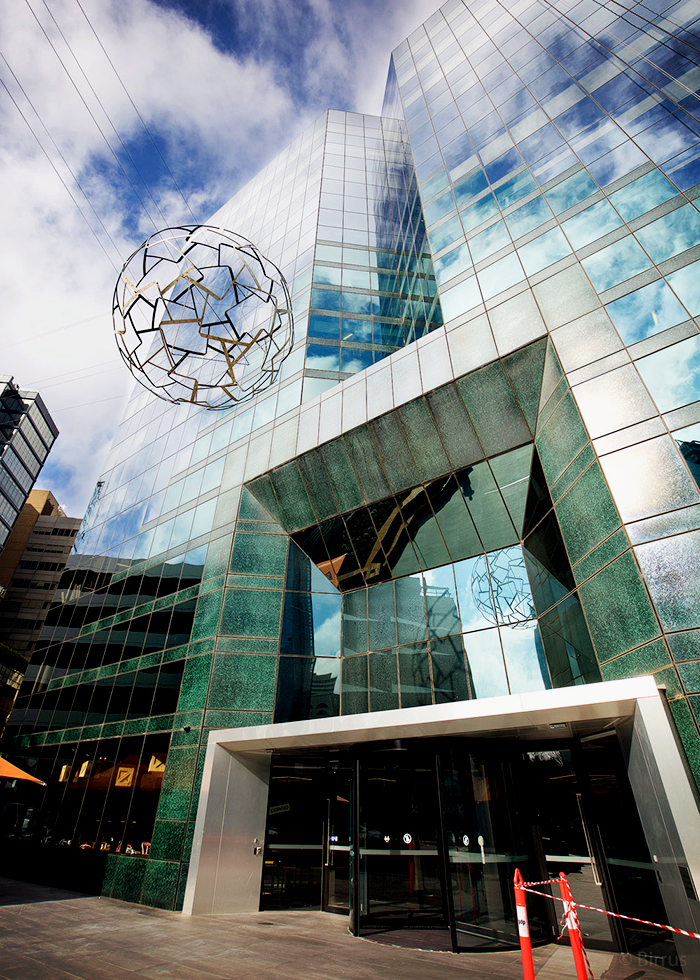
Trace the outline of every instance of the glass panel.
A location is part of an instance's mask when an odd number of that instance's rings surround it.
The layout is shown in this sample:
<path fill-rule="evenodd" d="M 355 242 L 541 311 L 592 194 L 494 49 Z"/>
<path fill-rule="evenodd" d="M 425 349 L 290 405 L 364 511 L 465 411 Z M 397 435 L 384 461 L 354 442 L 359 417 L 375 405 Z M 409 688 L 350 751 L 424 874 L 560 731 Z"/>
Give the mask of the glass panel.
<path fill-rule="evenodd" d="M 687 314 L 667 284 L 661 279 L 618 299 L 605 308 L 625 343 L 631 344 L 675 325 L 687 319 Z"/>
<path fill-rule="evenodd" d="M 446 925 L 438 866 L 438 822 L 435 762 L 434 753 L 398 746 L 384 751 L 374 751 L 361 761 L 359 790 L 361 882 L 361 926 L 374 928 L 389 928 L 407 924 L 427 927 Z"/>
<path fill-rule="evenodd" d="M 528 795 L 528 789 L 522 784 L 516 759 L 510 760 L 508 751 L 474 747 L 473 743 L 457 739 L 443 758 L 443 806 L 453 901 L 459 947 L 465 949 L 488 949 L 502 944 L 518 945 L 512 883 L 515 867 L 524 875 L 534 874 L 537 867 L 527 821 L 519 819 L 523 801 Z M 542 901 L 528 895 L 528 914 L 532 939 L 545 938 L 547 927 Z"/>

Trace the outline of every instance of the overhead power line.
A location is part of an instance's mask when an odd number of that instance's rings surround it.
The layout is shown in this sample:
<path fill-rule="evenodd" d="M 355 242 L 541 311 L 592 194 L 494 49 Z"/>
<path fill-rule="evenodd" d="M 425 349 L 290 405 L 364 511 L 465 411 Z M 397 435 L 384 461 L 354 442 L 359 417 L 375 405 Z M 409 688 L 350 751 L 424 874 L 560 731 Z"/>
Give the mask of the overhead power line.
<path fill-rule="evenodd" d="M 77 5 L 80 9 L 86 21 L 112 69 L 120 85 L 132 106 L 152 144 L 191 216 L 195 222 L 196 218 L 184 193 L 178 184 L 177 180 L 134 101 L 96 31 L 80 1 L 76 0 Z"/>
<path fill-rule="evenodd" d="M 164 224 L 168 223 L 155 197 L 115 126 L 110 116 L 85 72 L 79 60 L 57 21 L 46 0 L 42 0 L 47 11 L 85 81 L 105 116 L 112 130 L 139 177 Z"/>
<path fill-rule="evenodd" d="M 112 314 L 107 311 L 93 316 L 56 327 L 38 334 L 34 334 L 29 337 L 19 340 L 7 345 L 4 345 L 3 350 L 11 349 L 13 347 L 32 342 L 36 340 L 67 329 L 90 322 Z M 113 266 L 117 272 L 121 271 L 115 266 Z"/>
<path fill-rule="evenodd" d="M 85 108 L 93 121 L 120 170 L 126 179 L 141 207 L 156 231 L 158 227 L 141 196 L 98 121 L 52 41 L 28 0 L 24 0 L 47 42 L 51 48 Z"/>
<path fill-rule="evenodd" d="M 65 372 L 40 380 L 23 383 L 23 387 L 32 389 L 40 386 L 53 387 L 57 385 L 47 383 L 60 379 L 56 384 L 73 384 L 77 381 L 86 380 L 91 377 L 107 373 L 113 370 L 122 370 L 122 361 L 115 365 L 118 356 L 115 353 L 115 357 L 105 361 L 90 365 L 89 364 L 70 372 Z M 108 364 L 113 366 L 105 371 L 95 372 L 94 369 Z M 85 378 L 71 376 L 84 374 L 84 372 L 88 372 Z"/>
<path fill-rule="evenodd" d="M 0 78 L 0 82 L 41 149 L 55 173 L 83 218 L 111 265 L 117 273 L 120 271 L 105 248 L 103 243 L 92 226 L 80 205 L 57 168 L 29 121 L 7 86 L 4 80 Z M 105 231 L 111 242 L 119 255 L 119 250 L 109 234 L 103 223 L 93 208 L 100 224 Z M 68 168 L 71 175 L 80 188 L 80 186 L 70 168 Z M 84 192 L 80 189 L 84 196 Z"/>
<path fill-rule="evenodd" d="M 58 413 L 110 402 L 116 400 L 122 400 L 128 397 L 130 393 L 126 392 L 125 393 L 107 398 L 88 402 L 79 403 L 75 405 L 56 409 L 52 408 L 51 413 L 52 416 Z"/>

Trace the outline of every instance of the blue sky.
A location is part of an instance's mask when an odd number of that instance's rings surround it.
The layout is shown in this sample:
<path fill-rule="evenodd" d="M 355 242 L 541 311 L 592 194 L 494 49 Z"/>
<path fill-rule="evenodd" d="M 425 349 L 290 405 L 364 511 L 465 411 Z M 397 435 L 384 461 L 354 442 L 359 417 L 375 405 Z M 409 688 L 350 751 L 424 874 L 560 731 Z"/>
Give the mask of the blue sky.
<path fill-rule="evenodd" d="M 203 221 L 327 107 L 379 113 L 390 51 L 438 6 L 422 0 L 172 0 L 29 0 L 0 2 L 0 139 L 1 219 L 0 259 L 4 271 L 3 368 L 21 387 L 39 389 L 62 432 L 36 485 L 51 489 L 70 514 L 81 517 L 102 467 L 133 381 L 116 354 L 109 313 L 116 274 L 124 260 L 153 230 L 184 221 Z"/>

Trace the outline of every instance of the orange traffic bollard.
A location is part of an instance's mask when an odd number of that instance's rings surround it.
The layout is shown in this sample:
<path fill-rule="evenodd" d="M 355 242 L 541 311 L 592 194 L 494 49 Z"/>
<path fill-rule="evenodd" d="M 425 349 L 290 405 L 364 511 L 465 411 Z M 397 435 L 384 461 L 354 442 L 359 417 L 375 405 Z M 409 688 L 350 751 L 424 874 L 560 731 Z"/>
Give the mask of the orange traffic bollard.
<path fill-rule="evenodd" d="M 571 945 L 576 971 L 577 980 L 589 980 L 585 961 L 578 917 L 567 878 L 564 873 L 560 871 L 559 880 L 561 895 L 564 905 L 564 915 Z"/>
<path fill-rule="evenodd" d="M 526 904 L 526 897 L 521 873 L 516 869 L 514 877 L 514 883 L 516 914 L 521 953 L 524 980 L 535 980 L 533 961 Z"/>

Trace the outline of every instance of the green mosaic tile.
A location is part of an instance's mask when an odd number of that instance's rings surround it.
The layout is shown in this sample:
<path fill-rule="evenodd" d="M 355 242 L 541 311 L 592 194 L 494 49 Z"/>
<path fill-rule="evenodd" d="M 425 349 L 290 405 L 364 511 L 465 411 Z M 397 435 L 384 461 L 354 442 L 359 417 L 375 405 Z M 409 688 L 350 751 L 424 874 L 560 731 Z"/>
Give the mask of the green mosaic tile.
<path fill-rule="evenodd" d="M 223 589 L 213 592 L 209 592 L 199 596 L 191 635 L 193 640 L 201 639 L 206 636 L 214 636 L 218 629 L 223 597 Z"/>
<path fill-rule="evenodd" d="M 92 725 L 83 727 L 81 731 L 81 737 L 85 740 L 90 740 L 100 738 L 102 733 L 102 725 Z"/>
<path fill-rule="evenodd" d="M 231 539 L 230 534 L 213 540 L 209 543 L 202 576 L 205 581 L 224 573 L 228 565 L 231 546 Z"/>
<path fill-rule="evenodd" d="M 206 593 L 210 593 L 223 587 L 225 582 L 225 574 L 221 574 L 202 583 L 199 590 L 199 595 L 201 596 Z"/>
<path fill-rule="evenodd" d="M 170 609 L 176 602 L 176 597 L 175 593 L 170 595 L 166 595 L 154 601 L 154 610 Z"/>
<path fill-rule="evenodd" d="M 695 693 L 700 692 L 700 661 L 693 661 L 675 664 L 683 687 L 688 693 Z"/>
<path fill-rule="evenodd" d="M 174 722 L 174 715 L 172 714 L 167 715 L 155 716 L 148 719 L 147 731 L 150 733 L 153 732 L 168 731 L 172 730 Z"/>
<path fill-rule="evenodd" d="M 614 533 L 577 564 L 573 568 L 573 572 L 577 585 L 582 582 L 629 548 L 629 541 L 623 528 Z"/>
<path fill-rule="evenodd" d="M 368 693 L 367 654 L 343 658 L 342 663 L 341 712 L 344 715 L 368 711 Z"/>
<path fill-rule="evenodd" d="M 187 825 L 186 820 L 176 821 L 156 820 L 151 843 L 150 858 L 179 861 L 181 856 Z"/>
<path fill-rule="evenodd" d="M 100 678 L 107 677 L 118 674 L 127 673 L 138 669 L 140 658 L 139 657 L 128 660 L 122 661 L 118 664 L 105 665 L 104 667 L 100 668 L 99 676 Z"/>
<path fill-rule="evenodd" d="M 114 624 L 118 624 L 130 619 L 133 618 L 134 612 L 133 608 L 117 614 L 116 614 L 108 619 L 101 622 L 102 627 L 105 628 Z"/>
<path fill-rule="evenodd" d="M 700 565 L 700 532 L 698 530 L 640 545 L 635 549 L 643 572 L 649 585 L 649 589 L 664 629 L 679 630 L 700 626 L 700 579 L 696 573 Z"/>
<path fill-rule="evenodd" d="M 81 737 L 83 729 L 78 727 L 68 729 L 64 729 L 63 734 L 62 742 L 69 742 L 78 741 Z"/>
<path fill-rule="evenodd" d="M 339 514 L 339 507 L 319 450 L 314 450 L 298 458 L 298 464 L 317 520 L 324 520 Z"/>
<path fill-rule="evenodd" d="M 295 460 L 272 471 L 270 476 L 283 516 L 283 523 L 285 530 L 296 530 L 315 523 L 315 515 L 309 499 L 308 494 Z M 236 545 L 234 539 L 234 551 Z"/>
<path fill-rule="evenodd" d="M 236 589 L 226 589 L 225 594 L 219 634 L 233 636 L 277 637 L 279 634 L 282 603 L 282 591 L 256 591 Z"/>
<path fill-rule="evenodd" d="M 123 733 L 124 737 L 128 735 L 145 734 L 148 727 L 148 718 L 137 719 L 125 720 L 123 728 Z"/>
<path fill-rule="evenodd" d="M 532 436 L 514 393 L 500 363 L 495 362 L 458 380 L 457 384 L 481 443 L 487 455 L 504 451 L 531 440 Z"/>
<path fill-rule="evenodd" d="M 543 428 L 560 402 L 569 389 L 566 379 L 562 379 L 558 384 L 547 401 L 542 403 L 538 414 L 537 431 Z"/>
<path fill-rule="evenodd" d="M 147 863 L 142 892 L 142 903 L 155 908 L 174 909 L 180 872 L 180 863 L 155 860 L 151 858 Z"/>
<path fill-rule="evenodd" d="M 469 465 L 482 458 L 483 451 L 455 384 L 450 384 L 425 395 L 434 423 L 450 462 L 452 468 L 457 469 Z"/>
<path fill-rule="evenodd" d="M 189 860 L 194 839 L 194 835 L 196 826 L 196 820 L 189 820 L 186 826 L 186 832 L 183 844 L 183 858 Z"/>
<path fill-rule="evenodd" d="M 190 709 L 201 709 L 205 705 L 213 656 L 211 653 L 201 656 L 187 659 L 184 666 L 183 674 L 177 706 L 177 711 L 181 712 Z"/>
<path fill-rule="evenodd" d="M 207 711 L 205 715 L 205 726 L 211 730 L 245 727 L 250 727 L 271 724 L 273 719 L 273 711 L 243 711 L 217 709 Z"/>
<path fill-rule="evenodd" d="M 197 760 L 195 770 L 193 785 L 193 797 L 194 805 L 189 816 L 196 818 L 196 809 L 200 791 L 206 759 L 207 747 L 206 739 L 199 747 Z"/>
<path fill-rule="evenodd" d="M 116 875 L 117 867 L 117 855 L 108 853 L 101 887 L 101 895 L 104 897 L 110 897 L 113 884 Z"/>
<path fill-rule="evenodd" d="M 192 657 L 213 651 L 215 644 L 215 638 L 210 637 L 189 644 L 188 651 L 188 657 Z"/>
<path fill-rule="evenodd" d="M 179 712 L 174 716 L 173 729 L 170 745 L 174 747 L 198 745 L 201 738 L 201 730 L 205 712 L 201 711 L 187 711 Z M 188 733 L 183 730 L 186 725 L 191 729 Z"/>
<path fill-rule="evenodd" d="M 535 432 L 540 399 L 547 342 L 543 339 L 502 358 L 502 364 L 514 390 L 531 431 Z"/>
<path fill-rule="evenodd" d="M 198 750 L 196 746 L 189 747 L 171 747 L 168 756 L 157 813 L 157 819 L 186 819 L 188 815 L 196 770 Z"/>
<path fill-rule="evenodd" d="M 339 438 L 320 447 L 320 451 L 342 513 L 354 509 L 364 502 L 362 494 L 344 442 Z"/>
<path fill-rule="evenodd" d="M 175 596 L 178 602 L 183 602 L 187 599 L 196 599 L 199 594 L 199 585 L 192 585 L 187 589 L 181 589 Z"/>
<path fill-rule="evenodd" d="M 438 432 L 435 421 L 424 398 L 419 398 L 398 408 L 396 412 L 403 427 L 405 437 L 422 481 L 427 480 L 448 472 L 451 466 Z M 473 459 L 481 455 L 479 444 L 474 439 Z M 472 425 L 468 422 L 468 430 Z"/>
<path fill-rule="evenodd" d="M 383 467 L 390 484 L 394 491 L 406 489 L 420 483 L 420 476 L 406 441 L 403 429 L 396 414 L 392 412 L 369 423 L 368 427 L 375 442 Z"/>
<path fill-rule="evenodd" d="M 43 734 L 42 740 L 42 744 L 59 744 L 62 740 L 62 734 L 64 734 L 60 731 L 50 731 Z"/>
<path fill-rule="evenodd" d="M 122 734 L 123 721 L 105 723 L 102 728 L 102 737 L 108 738 L 116 737 Z"/>
<path fill-rule="evenodd" d="M 592 446 L 588 443 L 550 488 L 550 492 L 554 503 L 568 490 L 585 470 L 596 460 L 596 456 Z"/>
<path fill-rule="evenodd" d="M 264 475 L 256 479 L 243 488 L 241 493 L 238 516 L 239 520 L 264 522 L 272 520 L 284 525 L 284 519 L 279 504 L 268 475 Z"/>
<path fill-rule="evenodd" d="M 178 887 L 174 908 L 175 911 L 181 912 L 183 908 L 188 876 L 189 862 L 183 862 L 181 865 L 180 877 Z"/>
<path fill-rule="evenodd" d="M 89 683 L 93 681 L 98 679 L 98 668 L 95 668 L 83 671 L 79 679 L 79 683 Z"/>
<path fill-rule="evenodd" d="M 399 696 L 397 658 L 395 649 L 369 655 L 369 706 L 372 711 L 395 709 L 399 708 Z"/>
<path fill-rule="evenodd" d="M 660 630 L 638 569 L 631 552 L 627 552 L 580 586 L 579 593 L 599 661 L 604 662 L 659 635 Z"/>
<path fill-rule="evenodd" d="M 555 507 L 556 513 L 571 563 L 577 562 L 620 526 L 620 520 L 601 470 L 597 463 L 587 469 L 580 478 L 558 502 Z"/>
<path fill-rule="evenodd" d="M 663 639 L 659 639 L 629 652 L 615 659 L 601 665 L 601 674 L 604 680 L 611 680 L 634 677 L 652 673 L 670 664 L 671 660 L 669 652 Z"/>
<path fill-rule="evenodd" d="M 343 438 L 352 464 L 364 496 L 367 501 L 371 502 L 384 498 L 390 494 L 391 490 L 379 458 L 376 448 L 367 426 L 363 425 L 347 433 Z"/>
<path fill-rule="evenodd" d="M 233 550 L 230 565 L 230 571 L 250 575 L 263 576 L 267 575 L 276 576 L 283 576 L 285 572 L 288 547 L 288 537 L 284 535 L 237 533 L 234 538 Z"/>
<path fill-rule="evenodd" d="M 215 648 L 217 653 L 222 652 L 277 654 L 279 651 L 279 642 L 278 638 L 269 639 L 259 638 L 242 638 L 222 637 L 217 639 Z"/>
<path fill-rule="evenodd" d="M 684 699 L 677 699 L 669 702 L 669 707 L 675 723 L 681 742 L 685 750 L 686 756 L 697 785 L 700 789 L 700 735 L 688 702 Z M 695 707 L 695 718 L 700 717 L 696 702 Z"/>
<path fill-rule="evenodd" d="M 236 530 L 245 532 L 265 534 L 280 534 L 283 530 L 282 526 L 275 522 L 268 522 L 268 523 L 252 521 L 239 521 L 236 526 Z"/>
<path fill-rule="evenodd" d="M 230 574 L 226 576 L 226 587 L 232 588 L 267 589 L 279 589 L 283 587 L 284 581 L 283 577 L 279 576 L 246 575 L 240 574 Z M 269 534 L 264 537 L 271 537 Z"/>
<path fill-rule="evenodd" d="M 184 645 L 176 647 L 164 651 L 162 655 L 162 663 L 170 663 L 179 660 L 185 659 L 188 652 L 188 645 Z"/>
<path fill-rule="evenodd" d="M 216 654 L 213 667 L 207 704 L 207 709 L 227 709 L 272 710 L 274 706 L 274 699 L 277 665 L 277 658 L 269 656 L 229 653 Z M 211 723 L 205 719 L 205 725 Z"/>
<path fill-rule="evenodd" d="M 536 442 L 543 468 L 548 484 L 552 485 L 585 446 L 588 441 L 587 433 L 581 421 L 571 393 L 567 392 L 542 430 L 538 430 Z"/>
<path fill-rule="evenodd" d="M 116 866 L 111 889 L 111 897 L 125 901 L 134 902 L 139 902 L 141 898 L 141 891 L 148 861 L 146 858 L 133 855 L 115 855 Z"/>
<path fill-rule="evenodd" d="M 666 687 L 666 694 L 669 699 L 675 697 L 684 696 L 684 691 L 680 679 L 675 667 L 671 666 L 655 672 L 654 677 L 658 685 Z"/>

